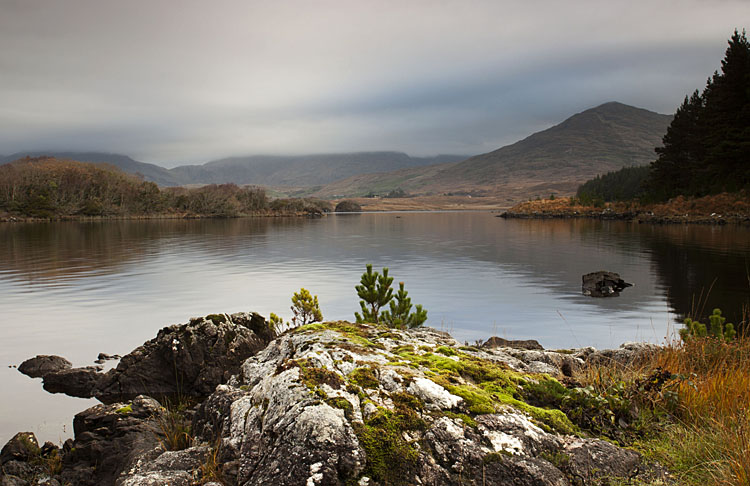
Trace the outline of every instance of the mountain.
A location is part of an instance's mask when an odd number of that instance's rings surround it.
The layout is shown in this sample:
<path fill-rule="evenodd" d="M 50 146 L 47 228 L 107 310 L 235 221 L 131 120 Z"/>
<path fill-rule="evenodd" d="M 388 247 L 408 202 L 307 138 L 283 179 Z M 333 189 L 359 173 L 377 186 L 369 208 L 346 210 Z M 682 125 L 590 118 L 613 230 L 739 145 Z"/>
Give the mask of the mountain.
<path fill-rule="evenodd" d="M 143 176 L 145 180 L 155 182 L 160 185 L 165 186 L 179 185 L 178 180 L 172 175 L 168 169 L 152 164 L 137 161 L 125 155 L 96 152 L 69 152 L 47 151 L 34 151 L 32 152 L 21 152 L 7 156 L 0 156 L 0 164 L 8 163 L 27 156 L 33 157 L 48 156 L 58 159 L 65 160 L 73 160 L 82 162 L 101 163 L 106 163 L 115 166 L 127 173 L 136 174 Z"/>
<path fill-rule="evenodd" d="M 262 155 L 226 158 L 199 165 L 186 165 L 168 169 L 152 164 L 137 161 L 125 155 L 95 152 L 76 152 L 35 151 L 22 152 L 7 156 L 0 156 L 0 164 L 9 162 L 28 156 L 35 157 L 45 155 L 61 159 L 111 164 L 126 172 L 141 175 L 147 180 L 165 186 L 235 182 L 240 185 L 244 184 L 308 188 L 323 185 L 358 174 L 387 172 L 405 168 L 412 168 L 458 161 L 466 159 L 466 155 L 440 155 L 432 157 L 414 157 L 398 152 L 368 152 L 290 156 L 272 156 Z"/>
<path fill-rule="evenodd" d="M 323 185 L 358 174 L 390 172 L 395 170 L 464 160 L 467 156 L 453 155 L 441 155 L 433 157 L 412 157 L 404 153 L 396 152 L 359 152 L 357 153 L 323 154 L 296 156 L 266 156 L 262 155 L 226 158 L 199 165 L 178 166 L 169 172 L 184 184 L 234 182 L 238 184 L 251 184 L 269 186 L 306 187 Z"/>
<path fill-rule="evenodd" d="M 654 148 L 659 146 L 672 117 L 616 102 L 610 102 L 574 115 L 559 124 L 540 132 L 535 133 L 520 141 L 488 153 L 475 156 L 459 162 L 376 175 L 356 176 L 328 185 L 317 192 L 317 196 L 329 196 L 334 194 L 361 195 L 371 191 L 382 192 L 400 187 L 410 193 L 433 193 L 456 192 L 504 194 L 526 194 L 573 193 L 578 185 L 594 176 L 624 167 L 648 164 L 656 158 Z"/>

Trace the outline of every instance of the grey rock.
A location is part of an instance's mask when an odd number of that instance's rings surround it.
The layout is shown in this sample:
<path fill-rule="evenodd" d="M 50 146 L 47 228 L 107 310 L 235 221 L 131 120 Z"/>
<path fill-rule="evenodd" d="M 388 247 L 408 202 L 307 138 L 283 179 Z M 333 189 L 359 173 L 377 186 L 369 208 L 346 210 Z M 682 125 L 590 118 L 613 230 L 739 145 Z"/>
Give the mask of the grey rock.
<path fill-rule="evenodd" d="M 38 355 L 25 361 L 18 366 L 18 371 L 32 378 L 39 378 L 49 373 L 71 368 L 72 366 L 71 362 L 62 357 L 53 355 Z"/>
<path fill-rule="evenodd" d="M 509 340 L 496 336 L 492 336 L 485 341 L 482 345 L 483 348 L 508 348 L 532 350 L 544 350 L 543 346 L 536 340 Z"/>

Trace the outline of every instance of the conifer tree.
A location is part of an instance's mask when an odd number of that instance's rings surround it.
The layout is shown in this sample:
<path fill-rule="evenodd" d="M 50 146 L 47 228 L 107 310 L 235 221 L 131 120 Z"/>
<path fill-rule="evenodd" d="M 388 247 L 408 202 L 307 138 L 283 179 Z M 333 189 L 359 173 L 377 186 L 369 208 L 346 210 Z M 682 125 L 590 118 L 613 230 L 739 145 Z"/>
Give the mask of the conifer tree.
<path fill-rule="evenodd" d="M 421 305 L 417 305 L 414 313 L 411 312 L 412 307 L 411 300 L 408 296 L 408 292 L 404 288 L 404 282 L 400 282 L 398 291 L 395 296 L 395 299 L 389 302 L 390 311 L 387 310 L 382 312 L 382 321 L 390 327 L 404 329 L 418 327 L 422 325 L 427 319 L 427 311 L 423 309 Z"/>
<path fill-rule="evenodd" d="M 393 278 L 388 276 L 388 268 L 383 268 L 382 275 L 377 272 L 372 270 L 372 264 L 366 264 L 366 271 L 361 277 L 361 281 L 360 285 L 355 286 L 358 295 L 361 299 L 360 304 L 362 314 L 355 312 L 355 318 L 357 323 L 379 323 L 380 309 L 389 303 L 393 297 L 393 290 L 391 286 Z"/>
<path fill-rule="evenodd" d="M 659 158 L 651 164 L 651 173 L 646 184 L 652 197 L 663 200 L 679 194 L 697 196 L 724 191 L 732 192 L 750 188 L 750 46 L 745 33 L 734 30 L 721 64 L 721 72 L 716 72 L 708 80 L 702 93 L 696 92 L 685 100 L 678 110 L 663 140 L 664 146 L 656 149 Z"/>

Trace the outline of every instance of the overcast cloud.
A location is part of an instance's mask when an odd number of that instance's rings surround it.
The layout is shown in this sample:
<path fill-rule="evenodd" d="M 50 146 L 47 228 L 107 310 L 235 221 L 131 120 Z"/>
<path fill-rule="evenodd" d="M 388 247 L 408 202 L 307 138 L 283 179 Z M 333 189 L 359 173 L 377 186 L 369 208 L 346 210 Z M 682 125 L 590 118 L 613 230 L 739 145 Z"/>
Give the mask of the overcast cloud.
<path fill-rule="evenodd" d="M 199 162 L 230 155 L 255 154 L 288 154 L 397 149 L 417 156 L 444 153 L 473 154 L 489 151 L 559 122 L 572 114 L 613 99 L 663 113 L 672 113 L 687 93 L 703 87 L 706 79 L 720 64 L 730 34 L 750 19 L 749 0 L 562 1 L 558 0 L 490 1 L 324 1 L 218 1 L 0 0 L 0 154 L 37 149 L 111 151 L 167 166 Z"/>

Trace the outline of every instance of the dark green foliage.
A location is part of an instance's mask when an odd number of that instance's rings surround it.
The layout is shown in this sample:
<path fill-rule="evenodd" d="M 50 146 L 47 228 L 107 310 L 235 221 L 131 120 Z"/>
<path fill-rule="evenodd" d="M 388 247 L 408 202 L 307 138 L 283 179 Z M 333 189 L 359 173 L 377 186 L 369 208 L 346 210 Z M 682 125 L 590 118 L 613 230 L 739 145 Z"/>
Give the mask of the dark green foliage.
<path fill-rule="evenodd" d="M 421 326 L 427 320 L 427 311 L 420 305 L 416 305 L 415 311 L 411 313 L 412 305 L 408 293 L 404 288 L 404 282 L 399 282 L 399 289 L 394 298 L 392 286 L 393 278 L 388 276 L 388 268 L 383 268 L 382 275 L 372 269 L 372 264 L 367 264 L 367 270 L 361 277 L 360 285 L 355 286 L 358 296 L 363 300 L 359 302 L 362 314 L 355 312 L 356 323 L 377 323 L 381 321 L 390 327 L 402 329 L 412 328 Z M 389 304 L 389 310 L 381 311 L 379 310 Z"/>
<path fill-rule="evenodd" d="M 735 30 L 721 64 L 721 71 L 713 74 L 702 93 L 695 92 L 685 99 L 663 139 L 663 147 L 657 149 L 658 159 L 651 164 L 651 172 L 647 185 L 649 192 L 653 198 L 665 199 L 678 195 L 700 196 L 726 191 L 731 192 L 750 188 L 750 102 L 750 45 L 743 30 L 741 34 Z"/>
<path fill-rule="evenodd" d="M 680 335 L 683 341 L 686 341 L 693 338 L 701 338 L 709 336 L 728 341 L 734 340 L 736 332 L 732 323 L 726 323 L 726 318 L 722 316 L 721 309 L 715 308 L 709 318 L 709 326 L 691 318 L 686 318 L 684 322 L 685 327 L 679 330 Z"/>
<path fill-rule="evenodd" d="M 380 309 L 389 303 L 393 297 L 393 290 L 391 286 L 393 278 L 388 276 L 388 268 L 383 268 L 382 275 L 377 272 L 372 270 L 372 264 L 366 264 L 366 271 L 361 277 L 361 281 L 360 285 L 355 286 L 358 296 L 362 299 L 359 303 L 363 314 L 355 313 L 355 318 L 357 323 L 379 323 L 380 315 Z"/>
<path fill-rule="evenodd" d="M 643 197 L 644 193 L 643 184 L 648 178 L 650 171 L 649 165 L 639 167 L 628 167 L 596 177 L 588 181 L 579 187 L 577 191 L 576 197 L 582 205 L 593 205 L 598 202 L 606 202 L 631 200 Z"/>
<path fill-rule="evenodd" d="M 407 193 L 401 188 L 397 188 L 397 189 L 392 190 L 383 197 L 387 198 L 402 198 L 407 197 Z"/>
<path fill-rule="evenodd" d="M 206 316 L 206 320 L 210 320 L 211 321 L 215 324 L 225 323 L 227 320 L 225 315 L 221 314 L 211 314 Z"/>
<path fill-rule="evenodd" d="M 382 320 L 390 327 L 402 329 L 413 328 L 421 326 L 427 320 L 427 311 L 423 309 L 421 305 L 416 305 L 415 312 L 411 312 L 412 307 L 411 300 L 408 296 L 408 292 L 404 290 L 404 283 L 400 282 L 398 291 L 395 296 L 395 300 L 391 300 L 389 304 L 390 310 L 383 311 L 382 316 Z"/>

